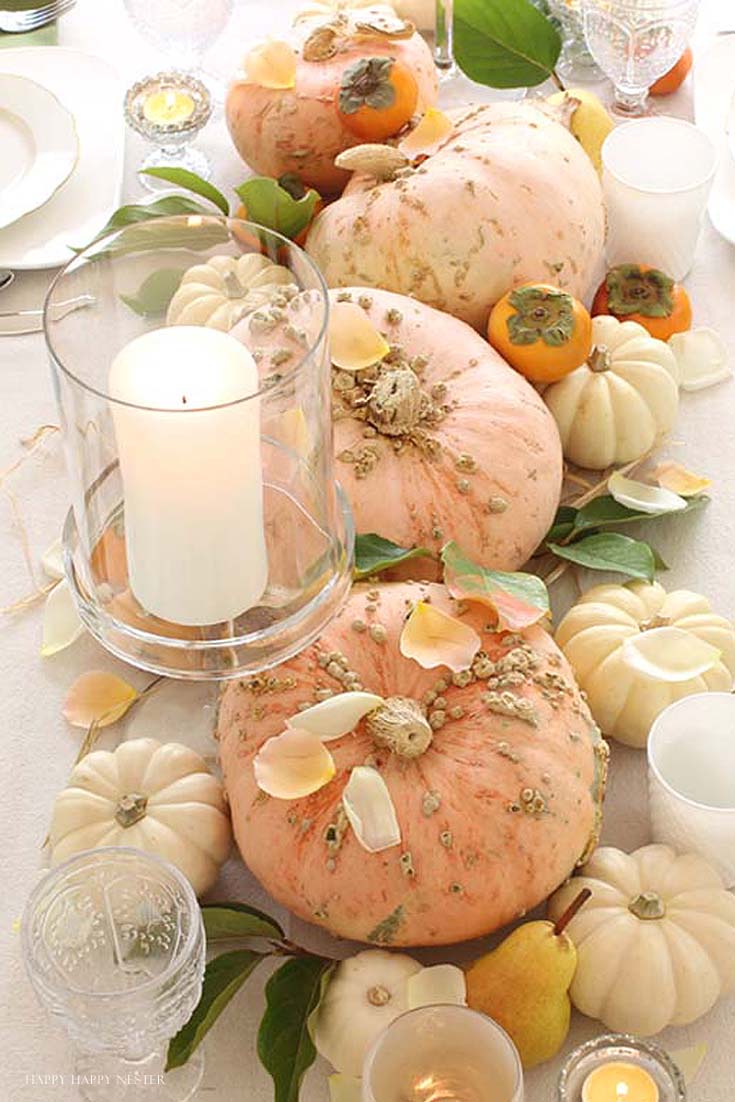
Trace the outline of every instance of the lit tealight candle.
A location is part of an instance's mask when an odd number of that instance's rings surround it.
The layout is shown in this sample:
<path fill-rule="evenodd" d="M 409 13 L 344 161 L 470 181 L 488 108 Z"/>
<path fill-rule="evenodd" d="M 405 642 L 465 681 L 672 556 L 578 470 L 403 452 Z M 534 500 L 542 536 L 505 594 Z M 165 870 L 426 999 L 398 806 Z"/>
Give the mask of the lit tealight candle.
<path fill-rule="evenodd" d="M 608 1062 L 594 1069 L 585 1079 L 582 1090 L 582 1102 L 659 1102 L 659 1091 L 655 1081 L 645 1068 L 625 1062 Z"/>
<path fill-rule="evenodd" d="M 191 117 L 195 109 L 194 99 L 188 93 L 169 88 L 153 92 L 146 98 L 143 108 L 143 114 L 148 121 L 153 123 L 166 124 L 182 123 Z"/>

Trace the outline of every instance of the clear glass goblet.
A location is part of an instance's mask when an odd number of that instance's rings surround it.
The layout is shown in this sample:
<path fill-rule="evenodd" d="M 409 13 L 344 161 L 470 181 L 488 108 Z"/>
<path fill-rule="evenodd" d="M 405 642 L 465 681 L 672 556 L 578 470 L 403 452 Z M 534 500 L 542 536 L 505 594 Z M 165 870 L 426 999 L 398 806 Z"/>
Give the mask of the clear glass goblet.
<path fill-rule="evenodd" d="M 199 905 L 188 881 L 174 866 L 149 854 L 129 847 L 107 847 L 80 853 L 49 872 L 37 884 L 26 905 L 22 921 L 22 949 L 29 977 L 41 1005 L 60 1020 L 80 1053 L 75 1069 L 80 1094 L 91 1102 L 151 1102 L 185 1102 L 197 1091 L 203 1072 L 203 1059 L 194 1057 L 182 1068 L 164 1074 L 165 1044 L 189 1019 L 200 998 L 205 959 L 205 938 Z"/>
<path fill-rule="evenodd" d="M 549 11 L 558 24 L 562 38 L 562 51 L 556 66 L 556 72 L 568 83 L 600 81 L 604 76 L 588 49 L 585 39 L 582 19 L 581 0 L 547 0 Z"/>
<path fill-rule="evenodd" d="M 454 56 L 454 0 L 436 0 L 436 11 L 434 55 L 435 64 L 439 72 L 439 104 L 443 107 L 452 107 L 475 103 L 485 103 L 503 100 L 521 100 L 526 94 L 526 88 L 499 89 L 478 83 L 467 76 L 459 67 Z"/>
<path fill-rule="evenodd" d="M 585 39 L 592 56 L 614 85 L 613 111 L 624 118 L 639 117 L 647 113 L 646 102 L 650 86 L 673 67 L 684 51 L 695 25 L 700 0 L 581 0 Z"/>

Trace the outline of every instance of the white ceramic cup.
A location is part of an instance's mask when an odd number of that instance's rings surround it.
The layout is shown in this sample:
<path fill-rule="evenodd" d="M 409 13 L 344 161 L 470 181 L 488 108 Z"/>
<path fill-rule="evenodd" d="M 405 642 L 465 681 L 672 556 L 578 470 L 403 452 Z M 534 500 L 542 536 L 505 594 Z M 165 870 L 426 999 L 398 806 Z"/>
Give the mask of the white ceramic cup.
<path fill-rule="evenodd" d="M 603 187 L 607 209 L 608 225 L 606 255 L 609 266 L 625 263 L 640 263 L 658 268 L 676 280 L 682 279 L 690 270 L 717 165 L 717 148 L 703 131 L 687 121 L 667 116 L 653 116 L 627 122 L 611 131 L 602 147 Z"/>
<path fill-rule="evenodd" d="M 411 1010 L 397 1018 L 378 1036 L 364 1062 L 362 1078 L 362 1102 L 441 1102 L 454 1098 L 475 1102 L 523 1102 L 523 1079 L 521 1063 L 516 1047 L 505 1031 L 489 1017 L 463 1006 L 455 1005 L 436 1005 Z"/>
<path fill-rule="evenodd" d="M 677 701 L 661 712 L 651 727 L 647 747 L 649 770 L 649 803 L 653 840 L 671 845 L 679 852 L 696 852 L 708 859 L 722 875 L 728 888 L 735 886 L 735 695 L 723 692 L 692 694 Z"/>

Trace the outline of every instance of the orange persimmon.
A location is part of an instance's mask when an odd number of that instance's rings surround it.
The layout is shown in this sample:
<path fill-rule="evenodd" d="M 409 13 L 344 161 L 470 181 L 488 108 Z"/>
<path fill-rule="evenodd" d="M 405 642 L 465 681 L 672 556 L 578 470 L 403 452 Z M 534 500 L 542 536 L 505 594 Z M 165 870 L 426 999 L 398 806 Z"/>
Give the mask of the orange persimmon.
<path fill-rule="evenodd" d="M 639 323 L 655 338 L 665 341 L 673 334 L 691 328 L 692 316 L 691 302 L 685 289 L 662 271 L 647 265 L 621 264 L 610 270 L 595 294 L 591 310 L 592 316 L 611 315 L 622 321 L 630 320 Z"/>
<path fill-rule="evenodd" d="M 649 89 L 651 95 L 658 96 L 668 95 L 676 91 L 682 84 L 692 67 L 693 57 L 691 48 L 687 48 L 673 67 L 657 80 Z"/>
<path fill-rule="evenodd" d="M 380 142 L 398 133 L 413 116 L 418 104 L 418 83 L 407 65 L 390 57 L 371 57 L 358 60 L 344 70 L 337 94 L 337 108 L 344 126 L 352 133 L 366 142 Z"/>
<path fill-rule="evenodd" d="M 529 283 L 509 291 L 493 307 L 488 324 L 488 340 L 510 365 L 527 378 L 537 383 L 550 383 L 559 380 L 585 362 L 591 350 L 592 326 L 590 315 L 582 303 L 568 293 L 550 285 Z"/>

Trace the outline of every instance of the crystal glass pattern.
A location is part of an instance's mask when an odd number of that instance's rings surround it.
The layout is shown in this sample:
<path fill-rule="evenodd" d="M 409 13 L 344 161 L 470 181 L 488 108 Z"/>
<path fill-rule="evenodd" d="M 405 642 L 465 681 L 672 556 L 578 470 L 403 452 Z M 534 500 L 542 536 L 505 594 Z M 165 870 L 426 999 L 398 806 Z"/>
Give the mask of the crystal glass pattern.
<path fill-rule="evenodd" d="M 195 679 L 230 677 L 265 669 L 300 651 L 317 636 L 345 599 L 351 582 L 353 534 L 349 509 L 334 481 L 330 364 L 327 345 L 328 295 L 321 275 L 306 254 L 283 237 L 241 220 L 196 215 L 159 219 L 121 229 L 80 253 L 54 281 L 46 301 L 45 329 L 63 432 L 73 500 L 64 535 L 67 574 L 84 623 L 101 643 L 124 660 L 157 673 Z M 271 258 L 292 281 L 236 308 L 247 315 L 233 331 L 254 357 L 257 392 L 220 404 L 156 408 L 156 401 L 124 401 L 110 396 L 111 365 L 133 339 L 154 330 L 165 334 L 168 294 L 140 305 L 141 288 L 157 284 L 218 256 L 220 264 L 254 255 Z M 154 492 L 161 508 L 151 516 L 161 535 L 148 539 L 144 565 L 163 584 L 173 573 L 183 594 L 215 589 L 239 572 L 245 589 L 251 588 L 245 566 L 258 546 L 258 571 L 265 574 L 255 605 L 247 595 L 218 623 L 179 616 L 174 620 L 138 599 L 130 568 L 131 536 L 125 522 L 126 487 L 120 462 L 122 430 L 129 471 L 135 465 L 137 503 Z M 230 534 L 245 527 L 238 502 L 245 492 L 258 500 L 259 520 L 236 540 Z M 191 515 L 184 542 L 171 534 L 171 516 Z M 243 293 L 236 280 L 226 285 L 236 304 Z M 74 312 L 60 305 L 70 299 L 81 304 Z M 203 361 L 201 379 L 212 374 Z M 222 571 L 224 553 L 232 567 Z M 239 422 L 256 427 L 240 432 Z M 232 444 L 225 450 L 223 431 Z"/>
<path fill-rule="evenodd" d="M 557 1102 L 583 1102 L 583 1084 L 591 1072 L 603 1064 L 611 1062 L 620 1062 L 632 1064 L 642 1067 L 653 1077 L 658 1089 L 658 1102 L 686 1102 L 687 1092 L 683 1076 L 669 1055 L 655 1043 L 625 1034 L 609 1034 L 597 1037 L 581 1045 L 570 1053 L 561 1071 L 557 1088 Z"/>
<path fill-rule="evenodd" d="M 206 179 L 211 177 L 211 164 L 200 150 L 192 149 L 190 144 L 209 120 L 212 112 L 212 100 L 209 91 L 201 81 L 189 75 L 175 72 L 160 73 L 137 82 L 130 87 L 125 96 L 124 111 L 127 124 L 148 141 L 156 144 L 157 148 L 147 155 L 139 170 L 156 167 L 173 167 L 187 169 Z M 174 96 L 181 93 L 190 98 L 192 105 L 190 114 L 179 121 L 165 122 L 151 120 L 146 113 L 146 104 L 150 97 L 161 94 Z M 154 191 L 171 186 L 152 177 L 141 176 L 141 183 L 150 190 Z"/>
<path fill-rule="evenodd" d="M 556 21 L 562 37 L 562 52 L 556 66 L 557 73 L 568 83 L 594 81 L 602 79 L 603 75 L 588 49 L 584 34 L 582 17 L 581 0 L 548 0 L 549 12 Z"/>
<path fill-rule="evenodd" d="M 585 38 L 591 54 L 602 70 L 613 82 L 615 89 L 613 109 L 624 116 L 633 117 L 644 113 L 648 88 L 674 65 L 684 51 L 695 24 L 700 0 L 581 0 Z"/>
<path fill-rule="evenodd" d="M 526 88 L 496 89 L 473 81 L 459 68 L 454 55 L 454 0 L 436 0 L 434 59 L 439 75 L 439 102 L 441 107 L 456 107 L 474 103 L 486 103 L 504 100 L 520 100 L 526 95 Z"/>
<path fill-rule="evenodd" d="M 125 0 L 125 6 L 131 20 L 141 34 L 173 61 L 178 67 L 195 69 L 200 65 L 203 54 L 210 48 L 223 32 L 231 16 L 234 0 Z"/>
<path fill-rule="evenodd" d="M 22 919 L 22 948 L 27 971 L 39 1001 L 51 1015 L 58 1017 L 83 1056 L 82 1066 L 96 1069 L 99 1082 L 82 1091 L 88 1098 L 115 1098 L 147 1097 L 145 1090 L 124 1092 L 110 1070 L 127 1064 L 134 1080 L 136 1069 L 149 1067 L 152 1054 L 163 1047 L 190 1017 L 200 998 L 205 959 L 205 936 L 199 906 L 189 882 L 171 864 L 132 848 L 112 847 L 83 852 L 44 875 L 31 894 Z M 189 1076 L 184 1092 L 161 1091 L 160 1098 L 188 1097 L 192 1086 Z"/>

